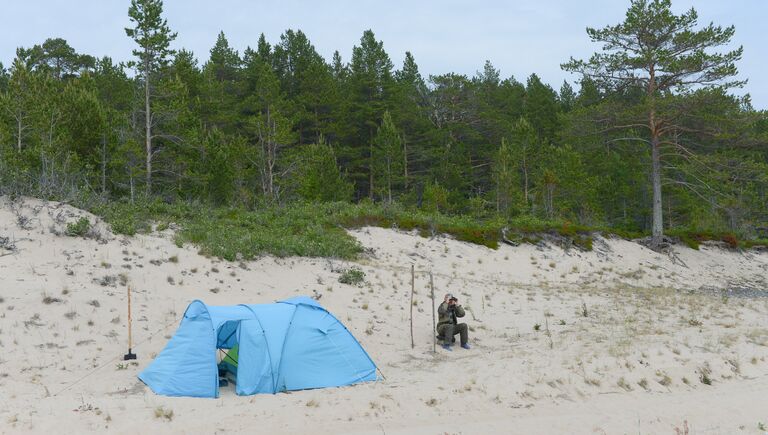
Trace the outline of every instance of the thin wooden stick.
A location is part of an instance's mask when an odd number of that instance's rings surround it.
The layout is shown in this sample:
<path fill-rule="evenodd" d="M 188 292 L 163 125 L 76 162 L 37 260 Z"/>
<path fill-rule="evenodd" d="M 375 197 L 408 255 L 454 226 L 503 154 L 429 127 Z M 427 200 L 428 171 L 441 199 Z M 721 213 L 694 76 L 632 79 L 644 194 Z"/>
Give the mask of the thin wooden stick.
<path fill-rule="evenodd" d="M 415 275 L 414 266 L 415 265 L 411 264 L 411 274 L 412 278 L 411 283 L 412 284 L 411 289 L 410 317 L 410 332 L 412 349 L 415 347 L 413 329 L 413 314 L 415 283 Z"/>
<path fill-rule="evenodd" d="M 432 330 L 433 342 L 433 353 L 437 352 L 436 351 L 436 335 L 435 312 L 435 299 L 433 279 L 433 275 L 430 270 L 430 286 L 431 290 L 432 308 L 432 314 L 433 326 Z"/>
<path fill-rule="evenodd" d="M 129 285 L 127 288 L 128 316 L 128 333 L 129 355 L 132 349 L 132 324 L 131 301 L 131 288 Z"/>
<path fill-rule="evenodd" d="M 128 317 L 128 347 L 129 345 L 128 353 L 123 356 L 123 360 L 136 360 L 136 355 L 132 351 L 132 323 L 131 300 L 131 289 L 130 284 L 127 288 Z"/>

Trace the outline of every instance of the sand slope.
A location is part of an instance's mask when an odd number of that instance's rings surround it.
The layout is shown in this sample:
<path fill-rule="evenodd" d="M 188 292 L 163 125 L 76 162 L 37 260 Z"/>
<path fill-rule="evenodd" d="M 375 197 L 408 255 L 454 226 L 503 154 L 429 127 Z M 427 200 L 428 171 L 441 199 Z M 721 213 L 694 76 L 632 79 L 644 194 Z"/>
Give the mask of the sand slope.
<path fill-rule="evenodd" d="M 687 420 L 692 433 L 759 433 L 758 423 L 768 424 L 768 298 L 742 298 L 721 289 L 748 288 L 759 296 L 768 286 L 768 254 L 731 252 L 708 246 L 696 251 L 680 247 L 671 258 L 627 241 L 598 239 L 593 252 L 564 251 L 557 247 L 501 246 L 497 251 L 444 238 L 425 239 L 413 234 L 374 227 L 351 232 L 369 251 L 359 262 L 293 258 L 234 263 L 201 257 L 193 246 L 178 247 L 172 242 L 173 229 L 134 237 L 115 236 L 101 223 L 90 239 L 62 236 L 67 224 L 89 214 L 69 206 L 30 199 L 12 202 L 0 197 L 0 238 L 7 238 L 0 259 L 0 433 L 86 432 L 221 433 L 672 433 Z M 352 331 L 380 367 L 387 380 L 353 387 L 245 397 L 223 388 L 219 400 L 157 397 L 135 377 L 164 346 L 190 300 L 201 298 L 210 304 L 264 303 L 300 294 L 314 295 Z M 473 349 L 433 352 L 428 272 L 433 270 L 437 294 L 454 291 L 467 309 Z M 126 349 L 125 291 L 128 283 L 134 288 L 134 329 L 136 364 L 121 361 Z M 340 270 L 355 266 L 366 272 L 366 282 L 361 288 L 338 283 Z M 411 349 L 409 329 L 411 263 L 417 269 L 414 314 L 415 348 Z"/>

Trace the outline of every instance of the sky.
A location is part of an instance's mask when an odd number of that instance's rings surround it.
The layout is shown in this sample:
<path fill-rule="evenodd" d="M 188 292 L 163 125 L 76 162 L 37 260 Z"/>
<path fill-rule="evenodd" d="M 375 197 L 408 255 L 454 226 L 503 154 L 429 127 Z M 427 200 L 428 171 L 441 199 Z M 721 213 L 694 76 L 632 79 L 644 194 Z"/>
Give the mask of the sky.
<path fill-rule="evenodd" d="M 489 59 L 504 78 L 512 76 L 523 82 L 533 72 L 558 90 L 564 79 L 574 83 L 579 78 L 561 70 L 560 65 L 571 57 L 586 58 L 601 47 L 590 42 L 585 27 L 601 27 L 622 22 L 629 0 L 540 0 L 536 1 L 380 0 L 165 0 L 165 13 L 169 26 L 179 34 L 172 47 L 192 50 L 202 64 L 206 60 L 220 30 L 224 31 L 231 45 L 241 52 L 248 46 L 255 46 L 261 32 L 272 43 L 279 41 L 280 34 L 287 29 L 303 30 L 319 53 L 329 60 L 337 49 L 345 62 L 350 59 L 352 47 L 358 44 L 363 31 L 371 28 L 399 69 L 406 51 L 413 54 L 424 76 L 453 72 L 473 76 Z M 18 46 L 29 47 L 51 37 L 63 37 L 79 52 L 99 56 L 107 55 L 118 61 L 130 59 L 133 42 L 125 35 L 124 28 L 130 25 L 127 15 L 130 0 L 4 0 L 0 20 L 0 61 L 8 67 Z M 764 35 L 768 18 L 768 0 L 673 0 L 673 9 L 679 13 L 693 6 L 698 11 L 700 24 L 736 25 L 733 46 L 744 46 L 744 57 L 739 63 L 740 77 L 749 79 L 749 83 L 736 93 L 749 93 L 756 109 L 768 109 L 768 38 Z"/>

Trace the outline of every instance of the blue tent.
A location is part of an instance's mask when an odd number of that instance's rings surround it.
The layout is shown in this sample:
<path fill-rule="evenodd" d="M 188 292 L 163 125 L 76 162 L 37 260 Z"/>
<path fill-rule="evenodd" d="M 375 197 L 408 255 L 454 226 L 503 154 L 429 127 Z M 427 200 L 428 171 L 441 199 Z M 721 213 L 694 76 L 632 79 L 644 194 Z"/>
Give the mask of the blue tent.
<path fill-rule="evenodd" d="M 229 349 L 238 346 L 238 359 L 236 379 L 236 394 L 244 395 L 340 386 L 377 380 L 376 366 L 363 348 L 343 324 L 314 300 L 306 297 L 297 297 L 271 304 L 220 306 L 208 306 L 196 299 L 189 305 L 178 329 L 164 349 L 138 377 L 156 393 L 169 396 L 219 397 L 219 380 L 217 364 L 217 349 Z"/>

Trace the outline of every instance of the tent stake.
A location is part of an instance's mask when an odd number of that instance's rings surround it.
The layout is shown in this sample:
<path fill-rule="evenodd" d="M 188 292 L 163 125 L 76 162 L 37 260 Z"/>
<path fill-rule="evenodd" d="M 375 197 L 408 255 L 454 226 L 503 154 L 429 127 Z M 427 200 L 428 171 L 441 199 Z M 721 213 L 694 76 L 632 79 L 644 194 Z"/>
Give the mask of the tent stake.
<path fill-rule="evenodd" d="M 411 290 L 410 316 L 410 332 L 412 349 L 415 347 L 413 331 L 413 311 L 414 299 L 415 277 L 414 266 L 415 265 L 411 264 L 411 278 L 412 276 L 411 285 L 412 283 Z"/>
<path fill-rule="evenodd" d="M 134 360 L 137 358 L 136 354 L 132 353 L 132 328 L 131 305 L 131 287 L 128 285 L 127 290 L 128 314 L 128 353 L 123 356 L 123 360 Z"/>
<path fill-rule="evenodd" d="M 433 342 L 433 353 L 437 352 L 436 351 L 436 336 L 435 313 L 435 297 L 434 292 L 433 275 L 430 270 L 430 286 L 431 290 L 432 310 L 432 314 L 433 326 L 432 330 Z"/>

